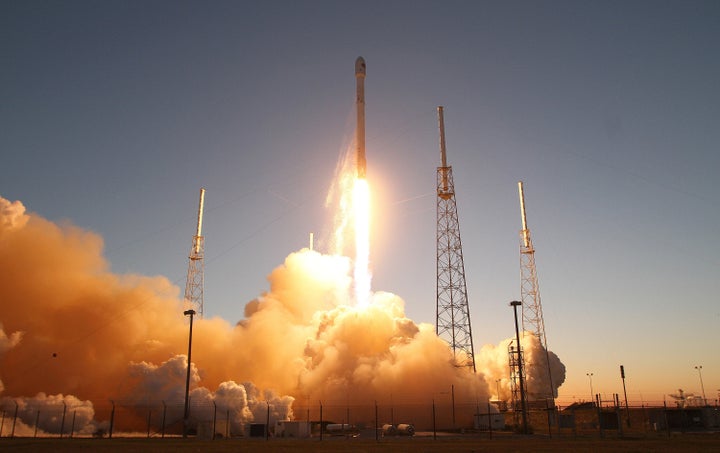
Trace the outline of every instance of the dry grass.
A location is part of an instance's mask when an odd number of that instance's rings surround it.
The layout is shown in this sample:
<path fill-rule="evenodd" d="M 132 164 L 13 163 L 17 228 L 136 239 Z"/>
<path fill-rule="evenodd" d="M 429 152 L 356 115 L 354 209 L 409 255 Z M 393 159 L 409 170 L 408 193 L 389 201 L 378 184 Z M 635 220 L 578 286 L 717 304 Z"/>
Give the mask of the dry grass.
<path fill-rule="evenodd" d="M 194 439 L 36 439 L 8 438 L 0 439 L 0 449 L 16 452 L 75 452 L 79 451 L 106 452 L 170 452 L 174 453 L 195 452 L 258 452 L 269 453 L 304 452 L 332 453 L 337 452 L 378 453 L 414 452 L 421 453 L 519 452 L 523 451 L 544 452 L 570 451 L 575 452 L 611 451 L 616 452 L 679 452 L 720 451 L 720 433 L 705 434 L 690 434 L 644 438 L 617 438 L 603 439 L 587 437 L 554 439 L 537 436 L 522 437 L 512 435 L 490 439 L 486 437 L 439 437 L 435 440 L 428 437 L 382 439 L 378 442 L 373 439 L 353 439 L 335 438 L 294 440 L 280 439 L 241 439 L 206 441 Z"/>

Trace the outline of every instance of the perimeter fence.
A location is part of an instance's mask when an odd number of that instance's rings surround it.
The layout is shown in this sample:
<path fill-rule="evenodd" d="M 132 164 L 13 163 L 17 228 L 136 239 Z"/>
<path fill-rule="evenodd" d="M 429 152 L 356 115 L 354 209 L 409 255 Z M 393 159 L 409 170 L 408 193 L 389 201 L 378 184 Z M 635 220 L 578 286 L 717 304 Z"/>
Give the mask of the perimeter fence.
<path fill-rule="evenodd" d="M 289 407 L 262 401 L 239 407 L 216 404 L 189 404 L 186 423 L 183 403 L 156 401 L 134 404 L 111 401 L 89 406 L 49 405 L 22 405 L 6 398 L 0 405 L 0 437 L 52 437 L 65 438 L 88 437 L 137 437 L 160 438 L 186 435 L 210 439 L 253 437 L 319 437 L 336 435 L 370 437 L 407 434 L 418 436 L 481 436 L 490 437 L 521 433 L 562 438 L 585 437 L 654 437 L 686 432 L 720 431 L 720 407 L 711 405 L 699 407 L 676 407 L 643 405 L 624 405 L 605 402 L 579 403 L 564 407 L 548 408 L 532 403 L 523 416 L 522 411 L 497 411 L 496 406 L 488 402 L 438 402 L 378 404 L 351 404 L 314 402 L 302 404 L 295 400 L 292 409 L 292 422 L 286 421 Z M 401 425 L 412 429 L 398 430 Z"/>

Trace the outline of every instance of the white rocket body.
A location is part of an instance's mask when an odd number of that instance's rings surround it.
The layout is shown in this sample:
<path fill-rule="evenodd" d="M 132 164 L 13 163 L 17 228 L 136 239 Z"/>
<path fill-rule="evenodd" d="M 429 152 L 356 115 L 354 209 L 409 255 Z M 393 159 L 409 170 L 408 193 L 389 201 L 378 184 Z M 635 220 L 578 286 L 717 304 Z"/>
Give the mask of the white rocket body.
<path fill-rule="evenodd" d="M 366 178 L 365 137 L 365 110 L 364 87 L 364 81 L 366 74 L 366 65 L 363 57 L 357 57 L 355 64 L 356 88 L 357 127 L 356 130 L 356 143 L 357 149 L 356 153 L 357 163 L 357 174 L 358 178 Z"/>

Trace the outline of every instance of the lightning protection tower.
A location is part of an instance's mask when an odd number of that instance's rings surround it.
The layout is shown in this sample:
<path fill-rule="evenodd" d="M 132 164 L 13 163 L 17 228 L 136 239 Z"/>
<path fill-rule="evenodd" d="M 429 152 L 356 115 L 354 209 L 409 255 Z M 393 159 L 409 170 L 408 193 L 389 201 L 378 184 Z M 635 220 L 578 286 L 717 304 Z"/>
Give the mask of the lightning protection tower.
<path fill-rule="evenodd" d="M 535 335 L 545 350 L 545 363 L 526 364 L 530 367 L 539 367 L 546 368 L 549 386 L 547 395 L 550 400 L 554 399 L 554 391 L 548 351 L 539 287 L 535 263 L 535 253 L 526 219 L 524 194 L 522 180 L 518 184 L 522 224 L 522 229 L 520 233 L 520 261 L 522 316 L 523 336 L 527 330 Z M 538 394 L 543 395 L 544 391 Z"/>
<path fill-rule="evenodd" d="M 203 214 L 205 189 L 201 187 L 200 192 L 196 234 L 193 237 L 192 246 L 189 257 L 189 263 L 184 297 L 185 299 L 186 308 L 191 308 L 197 311 L 199 317 L 203 318 L 204 304 L 204 238 L 202 235 L 202 222 Z"/>
<path fill-rule="evenodd" d="M 456 366 L 476 370 L 474 358 L 474 353 L 463 257 L 452 171 L 452 167 L 447 166 L 444 128 L 443 107 L 439 106 L 438 111 L 440 138 L 441 166 L 437 168 L 437 288 L 436 334 L 451 345 Z"/>

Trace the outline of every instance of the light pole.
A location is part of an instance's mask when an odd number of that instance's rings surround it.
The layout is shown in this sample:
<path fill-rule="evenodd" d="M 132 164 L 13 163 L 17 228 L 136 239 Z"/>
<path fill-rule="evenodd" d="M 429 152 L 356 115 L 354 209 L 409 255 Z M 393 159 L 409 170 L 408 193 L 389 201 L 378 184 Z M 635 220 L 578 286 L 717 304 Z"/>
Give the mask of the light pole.
<path fill-rule="evenodd" d="M 523 433 L 528 435 L 527 425 L 526 402 L 523 373 L 523 362 L 522 351 L 520 345 L 520 341 L 517 312 L 517 307 L 523 304 L 519 301 L 511 301 L 509 305 L 513 307 L 514 312 L 514 316 L 516 336 L 518 360 L 518 365 L 521 402 L 521 408 L 523 424 Z"/>
<path fill-rule="evenodd" d="M 594 374 L 595 373 L 587 373 L 585 374 L 589 377 L 591 396 L 591 402 L 594 402 L 594 394 L 593 390 L 592 377 Z"/>
<path fill-rule="evenodd" d="M 183 430 L 183 438 L 187 438 L 187 433 L 189 413 L 189 387 L 190 383 L 191 361 L 192 339 L 193 318 L 196 313 L 195 310 L 190 309 L 183 312 L 184 316 L 190 316 L 189 333 L 189 339 L 187 361 L 187 369 L 186 380 L 184 409 Z"/>
<path fill-rule="evenodd" d="M 702 366 L 701 365 L 693 367 L 698 370 L 700 382 L 701 384 L 702 393 L 703 395 L 704 405 L 707 406 L 707 401 L 704 387 L 701 370 L 702 370 Z"/>
<path fill-rule="evenodd" d="M 630 417 L 629 407 L 628 402 L 626 389 L 625 380 L 625 375 L 624 366 L 620 364 L 621 379 L 622 379 L 624 395 L 626 408 L 627 420 L 627 424 L 629 428 L 631 426 Z"/>

